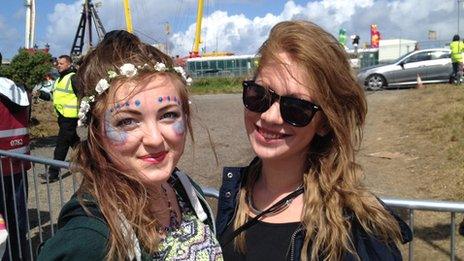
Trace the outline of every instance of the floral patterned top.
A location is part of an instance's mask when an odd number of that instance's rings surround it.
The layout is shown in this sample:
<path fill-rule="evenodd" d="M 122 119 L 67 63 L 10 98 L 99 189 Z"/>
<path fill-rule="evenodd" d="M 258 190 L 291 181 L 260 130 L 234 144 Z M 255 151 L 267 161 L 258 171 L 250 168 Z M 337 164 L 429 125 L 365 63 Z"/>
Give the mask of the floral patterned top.
<path fill-rule="evenodd" d="M 208 260 L 210 261 L 223 260 L 222 251 L 216 238 L 209 226 L 201 222 L 196 216 L 186 203 L 180 200 L 180 197 L 178 197 L 180 209 L 181 209 L 182 215 L 179 228 L 168 230 L 166 237 L 161 241 L 160 250 L 153 255 L 153 260 L 159 261 L 164 260 L 174 260 L 178 261 L 183 260 L 199 261 Z"/>

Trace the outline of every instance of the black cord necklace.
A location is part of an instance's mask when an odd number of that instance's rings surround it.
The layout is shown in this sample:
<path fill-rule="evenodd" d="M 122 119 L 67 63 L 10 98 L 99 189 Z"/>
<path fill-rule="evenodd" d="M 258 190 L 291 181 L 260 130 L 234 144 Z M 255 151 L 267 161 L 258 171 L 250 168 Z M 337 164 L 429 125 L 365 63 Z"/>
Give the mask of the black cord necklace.
<path fill-rule="evenodd" d="M 234 238 L 247 229 L 251 227 L 257 223 L 260 218 L 270 213 L 278 213 L 288 200 L 296 198 L 296 197 L 304 192 L 304 188 L 300 186 L 300 188 L 294 191 L 276 203 L 253 218 L 249 220 L 244 224 L 238 228 L 232 233 L 221 241 L 221 246 L 224 246 L 230 243 Z"/>
<path fill-rule="evenodd" d="M 247 193 L 247 203 L 251 212 L 255 215 L 257 215 L 261 214 L 264 210 L 260 210 L 255 207 L 253 203 L 252 191 L 249 192 L 251 193 Z M 289 207 L 295 197 L 292 197 L 287 200 L 275 211 L 271 213 L 269 213 L 265 216 L 269 216 L 270 214 L 275 215 L 283 211 Z M 290 193 L 290 194 L 303 188 L 304 184 L 302 183 L 294 190 Z"/>

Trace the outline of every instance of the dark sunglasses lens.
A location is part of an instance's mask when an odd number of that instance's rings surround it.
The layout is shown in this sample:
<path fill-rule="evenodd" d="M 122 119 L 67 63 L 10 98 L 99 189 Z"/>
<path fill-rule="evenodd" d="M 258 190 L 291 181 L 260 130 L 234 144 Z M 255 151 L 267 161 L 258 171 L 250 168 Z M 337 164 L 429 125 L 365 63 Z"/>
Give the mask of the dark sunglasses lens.
<path fill-rule="evenodd" d="M 280 107 L 282 118 L 288 123 L 294 126 L 299 127 L 303 127 L 309 124 L 315 112 L 312 104 L 306 101 L 298 99 L 287 97 L 281 97 Z"/>
<path fill-rule="evenodd" d="M 249 110 L 255 112 L 265 112 L 269 107 L 270 101 L 270 97 L 267 92 L 265 88 L 256 84 L 252 82 L 243 82 L 243 102 L 245 107 Z"/>

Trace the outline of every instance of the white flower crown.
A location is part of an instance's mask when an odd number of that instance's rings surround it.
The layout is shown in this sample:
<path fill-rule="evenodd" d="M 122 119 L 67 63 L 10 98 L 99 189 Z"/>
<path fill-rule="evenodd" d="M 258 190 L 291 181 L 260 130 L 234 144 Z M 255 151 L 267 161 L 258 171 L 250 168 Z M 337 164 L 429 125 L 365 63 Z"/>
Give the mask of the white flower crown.
<path fill-rule="evenodd" d="M 100 79 L 95 88 L 96 94 L 88 96 L 84 96 L 81 101 L 79 110 L 78 115 L 78 126 L 86 126 L 88 117 L 87 115 L 91 108 L 91 103 L 95 102 L 95 97 L 105 92 L 110 86 L 109 81 L 119 76 L 133 77 L 137 74 L 138 70 L 149 70 L 157 72 L 172 72 L 176 73 L 182 77 L 185 81 L 188 86 L 192 84 L 192 79 L 186 73 L 182 67 L 178 66 L 172 67 L 168 67 L 163 63 L 158 62 L 152 67 L 147 64 L 140 66 L 136 66 L 130 63 L 123 64 L 119 69 L 119 74 L 112 70 L 108 71 L 108 79 Z"/>

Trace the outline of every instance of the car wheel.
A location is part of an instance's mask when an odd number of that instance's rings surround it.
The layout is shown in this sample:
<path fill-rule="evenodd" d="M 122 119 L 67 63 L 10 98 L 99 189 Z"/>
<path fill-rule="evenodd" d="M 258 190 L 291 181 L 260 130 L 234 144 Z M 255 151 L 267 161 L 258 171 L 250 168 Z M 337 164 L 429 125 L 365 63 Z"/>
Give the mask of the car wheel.
<path fill-rule="evenodd" d="M 381 90 L 385 85 L 386 87 L 386 82 L 385 78 L 381 75 L 377 74 L 373 74 L 368 77 L 366 81 L 367 85 L 367 88 L 374 91 Z"/>

